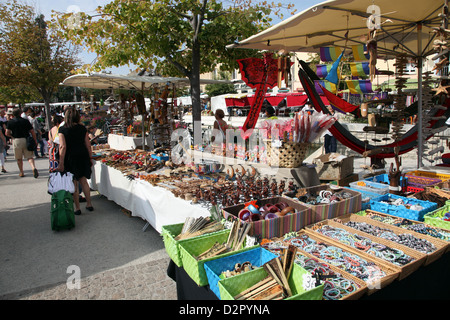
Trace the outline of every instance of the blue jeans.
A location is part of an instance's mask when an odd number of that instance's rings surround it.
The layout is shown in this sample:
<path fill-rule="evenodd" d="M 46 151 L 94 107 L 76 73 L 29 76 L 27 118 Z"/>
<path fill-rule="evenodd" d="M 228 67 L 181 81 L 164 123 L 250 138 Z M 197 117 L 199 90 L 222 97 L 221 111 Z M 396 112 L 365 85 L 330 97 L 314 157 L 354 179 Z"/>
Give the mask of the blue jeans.
<path fill-rule="evenodd" d="M 43 139 L 39 139 L 41 140 L 38 140 L 38 143 L 40 147 L 41 157 L 44 157 L 45 156 L 44 149 L 44 143 Z M 38 155 L 37 146 L 34 151 L 35 156 L 38 157 Z"/>
<path fill-rule="evenodd" d="M 335 137 L 331 135 L 326 135 L 324 136 L 325 140 L 325 153 L 335 153 L 337 149 L 337 141 Z"/>

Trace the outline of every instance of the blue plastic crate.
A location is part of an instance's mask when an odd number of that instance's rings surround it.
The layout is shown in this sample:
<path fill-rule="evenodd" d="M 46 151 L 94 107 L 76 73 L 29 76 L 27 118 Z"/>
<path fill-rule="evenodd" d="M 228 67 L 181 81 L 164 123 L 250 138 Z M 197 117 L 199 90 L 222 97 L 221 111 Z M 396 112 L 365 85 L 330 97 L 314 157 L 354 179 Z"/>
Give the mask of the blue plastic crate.
<path fill-rule="evenodd" d="M 376 193 L 366 191 L 358 189 L 350 188 L 348 189 L 353 190 L 361 193 L 362 197 L 362 210 L 370 209 L 370 200 L 379 201 L 377 200 L 383 196 L 383 195 Z"/>
<path fill-rule="evenodd" d="M 163 156 L 160 156 L 153 154 L 150 156 L 154 159 L 161 161 L 167 161 L 169 160 L 169 156 L 166 154 L 161 155 Z"/>
<path fill-rule="evenodd" d="M 220 293 L 218 285 L 219 280 L 221 280 L 220 276 L 222 272 L 229 270 L 233 270 L 237 262 L 241 264 L 248 261 L 255 267 L 260 267 L 272 259 L 276 258 L 276 255 L 269 251 L 263 248 L 259 247 L 254 249 L 229 256 L 222 258 L 209 261 L 204 263 L 204 267 L 208 280 L 211 291 L 220 299 Z"/>
<path fill-rule="evenodd" d="M 390 182 L 388 174 L 382 174 L 375 176 L 364 179 L 365 181 L 369 181 L 379 183 L 388 184 L 388 186 Z M 408 178 L 405 176 L 401 176 L 400 179 L 400 186 L 402 186 L 402 190 L 405 192 L 407 188 L 408 184 Z"/>
<path fill-rule="evenodd" d="M 429 201 L 417 200 L 419 199 L 404 197 L 392 194 L 386 194 L 376 200 L 370 200 L 369 204 L 371 208 L 371 210 L 379 212 L 388 214 L 399 217 L 417 221 L 424 221 L 424 215 L 429 212 L 437 209 L 437 204 Z M 386 203 L 380 201 L 389 201 L 389 197 L 391 199 L 402 199 L 405 204 L 417 204 L 422 206 L 424 208 L 421 210 L 415 210 L 407 209 L 405 206 L 401 205 L 398 206 Z"/>
<path fill-rule="evenodd" d="M 368 192 L 381 194 L 385 194 L 389 192 L 389 185 L 380 183 L 363 180 L 358 180 L 360 181 L 350 182 L 349 185 L 351 189 L 355 189 L 358 191 L 364 191 Z M 364 182 L 366 186 L 362 186 L 358 185 L 358 182 Z"/>

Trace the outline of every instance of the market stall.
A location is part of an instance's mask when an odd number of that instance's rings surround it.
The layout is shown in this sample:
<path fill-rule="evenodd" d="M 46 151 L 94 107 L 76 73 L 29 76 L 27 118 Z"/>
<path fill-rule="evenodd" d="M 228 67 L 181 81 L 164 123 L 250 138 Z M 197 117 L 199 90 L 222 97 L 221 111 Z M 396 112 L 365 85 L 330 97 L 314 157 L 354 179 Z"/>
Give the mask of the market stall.
<path fill-rule="evenodd" d="M 132 216 L 139 217 L 143 219 L 146 223 L 144 230 L 150 225 L 160 233 L 164 225 L 182 223 L 188 217 L 193 217 L 208 216 L 210 211 L 199 205 L 193 205 L 188 201 L 175 197 L 170 191 L 161 187 L 151 185 L 147 181 L 128 178 L 123 172 L 101 162 L 97 161 L 93 167 L 93 172 L 91 176 L 90 183 L 91 188 L 97 191 L 103 196 L 116 203 L 125 209 L 130 211 Z"/>
<path fill-rule="evenodd" d="M 126 150 L 134 150 L 138 148 L 143 146 L 142 141 L 142 137 L 124 136 L 125 135 L 113 134 L 108 134 L 108 143 L 112 149 L 125 151 Z M 146 145 L 148 146 L 151 141 L 149 137 L 146 137 Z"/>
<path fill-rule="evenodd" d="M 374 172 L 364 179 L 344 184 L 322 184 L 288 190 L 268 181 L 259 183 L 238 174 L 235 181 L 237 197 L 227 189 L 208 194 L 206 199 L 212 204 L 221 204 L 222 216 L 216 219 L 224 224 L 224 231 L 185 235 L 184 230 L 189 221 L 177 226 L 163 226 L 163 237 L 167 251 L 172 260 L 167 273 L 176 281 L 179 299 L 261 300 L 343 300 L 388 298 L 449 298 L 448 292 L 440 289 L 450 285 L 450 277 L 441 275 L 448 268 L 450 241 L 450 209 L 446 203 L 450 200 L 449 177 L 439 173 L 420 170 L 398 174 L 392 167 L 388 175 L 378 175 Z M 347 47 L 349 41 L 361 45 L 361 37 L 369 34 L 364 17 L 375 20 L 374 11 L 366 11 L 368 4 L 362 0 L 338 0 L 324 2 L 257 35 L 229 46 L 279 51 L 278 65 L 272 55 L 267 54 L 264 60 L 252 59 L 238 61 L 242 71 L 250 71 L 244 77 L 257 91 L 243 128 L 255 128 L 266 90 L 287 76 L 289 57 L 279 52 L 317 50 L 332 41 L 333 45 Z M 393 29 L 386 27 L 377 31 L 383 35 L 383 40 L 378 42 L 380 52 L 386 55 L 395 54 L 399 45 L 411 56 L 419 59 L 431 53 L 430 40 L 422 38 L 422 32 L 433 33 L 433 26 L 438 26 L 442 19 L 439 12 L 447 14 L 442 1 L 408 3 L 404 8 L 400 2 L 380 1 L 376 4 L 387 10 L 382 19 L 392 18 L 395 22 Z M 257 159 L 268 166 L 293 167 L 301 166 L 305 149 L 311 141 L 312 118 L 301 112 L 294 114 L 294 126 L 267 122 L 265 128 L 283 128 L 277 142 L 266 136 L 266 158 L 246 154 L 246 150 L 236 150 L 235 157 L 246 160 Z M 236 224 L 247 231 L 240 247 L 229 246 L 230 239 L 241 238 L 241 234 L 236 233 Z M 393 152 L 399 168 L 399 152 L 396 148 Z M 411 30 L 399 30 L 406 26 L 411 20 Z M 422 131 L 419 125 L 419 154 Z M 234 197 L 238 204 L 228 203 Z M 309 94 L 312 101 L 318 96 Z M 390 184 L 396 177 L 398 184 Z M 320 114 L 324 108 L 315 108 Z M 303 46 L 303 37 L 308 39 Z"/>

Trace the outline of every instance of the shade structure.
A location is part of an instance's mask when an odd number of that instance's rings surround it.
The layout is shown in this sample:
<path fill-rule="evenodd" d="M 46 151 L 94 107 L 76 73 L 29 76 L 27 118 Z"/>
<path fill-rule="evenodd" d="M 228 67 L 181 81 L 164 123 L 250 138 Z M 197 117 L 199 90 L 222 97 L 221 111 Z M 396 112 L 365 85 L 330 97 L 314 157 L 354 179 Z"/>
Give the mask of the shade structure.
<path fill-rule="evenodd" d="M 347 49 L 355 55 L 354 46 L 362 46 L 367 45 L 368 35 L 376 28 L 375 37 L 377 44 L 377 55 L 386 59 L 395 57 L 401 53 L 417 61 L 418 77 L 418 141 L 418 167 L 422 166 L 423 147 L 422 104 L 422 62 L 425 57 L 435 52 L 433 46 L 436 35 L 433 28 L 439 28 L 444 24 L 440 13 L 446 13 L 445 7 L 447 0 L 376 0 L 372 1 L 364 0 L 329 0 L 318 4 L 299 13 L 257 34 L 239 42 L 229 45 L 228 48 L 243 48 L 276 51 L 283 50 L 293 52 L 313 52 L 320 53 L 321 48 L 328 47 L 338 47 Z M 361 60 L 363 52 L 359 52 L 357 60 Z"/>
<path fill-rule="evenodd" d="M 189 79 L 185 78 L 173 77 L 149 76 L 129 75 L 124 75 L 101 73 L 94 73 L 90 74 L 79 74 L 73 75 L 65 79 L 60 85 L 95 89 L 116 89 L 139 90 L 147 90 L 156 84 L 160 84 L 171 83 L 189 86 L 190 84 Z M 200 84 L 225 83 L 232 83 L 231 81 L 225 80 L 215 80 L 201 79 Z"/>
<path fill-rule="evenodd" d="M 313 52 L 320 53 L 321 48 L 334 46 L 351 50 L 353 45 L 365 45 L 369 31 L 367 23 L 367 18 L 372 15 L 372 11 L 367 12 L 370 5 L 376 5 L 379 9 L 379 16 L 380 28 L 376 34 L 378 50 L 378 54 L 387 57 L 394 56 L 400 52 L 404 52 L 408 56 L 415 57 L 419 54 L 425 56 L 433 52 L 432 46 L 435 35 L 431 27 L 438 27 L 441 23 L 440 14 L 445 0 L 377 0 L 373 1 L 361 0 L 331 0 L 320 3 L 297 14 L 265 30 L 244 40 L 229 45 L 228 48 L 242 48 L 277 51 L 283 49 L 292 52 Z M 422 38 L 418 44 L 418 25 L 422 26 L 421 30 Z"/>

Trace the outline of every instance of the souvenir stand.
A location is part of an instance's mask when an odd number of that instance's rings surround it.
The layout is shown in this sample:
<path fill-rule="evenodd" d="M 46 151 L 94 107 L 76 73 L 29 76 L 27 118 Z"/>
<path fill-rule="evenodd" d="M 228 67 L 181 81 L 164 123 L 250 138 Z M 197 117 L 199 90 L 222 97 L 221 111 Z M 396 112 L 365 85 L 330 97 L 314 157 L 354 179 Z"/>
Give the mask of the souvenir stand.
<path fill-rule="evenodd" d="M 102 195 L 115 202 L 130 212 L 132 216 L 138 216 L 147 222 L 143 229 L 144 230 L 151 225 L 160 233 L 163 225 L 184 221 L 186 217 L 199 217 L 210 213 L 201 206 L 194 206 L 183 200 L 174 197 L 169 190 L 148 183 L 149 178 L 145 179 L 149 174 L 166 167 L 166 162 L 170 160 L 171 153 L 170 137 L 174 126 L 172 110 L 174 106 L 167 103 L 167 99 L 169 84 L 179 84 L 186 85 L 188 81 L 182 78 L 166 78 L 154 76 L 128 76 L 99 73 L 100 74 L 83 74 L 71 76 L 64 80 L 63 85 L 100 89 L 124 88 L 135 92 L 134 97 L 138 112 L 141 117 L 141 137 L 129 136 L 124 135 L 133 120 L 129 119 L 132 114 L 131 108 L 121 108 L 121 115 L 123 132 L 109 135 L 107 145 L 97 147 L 93 150 L 96 161 L 90 181 L 91 187 Z M 152 128 L 162 126 L 168 128 L 168 132 L 155 138 L 153 134 L 147 135 L 145 128 L 150 122 Z M 148 117 L 143 94 L 149 90 L 155 93 Z M 131 106 L 124 97 L 120 97 L 123 105 Z M 160 124 L 154 124 L 155 114 Z M 161 96 L 160 92 L 160 86 L 165 90 Z M 152 146 L 151 151 L 146 151 L 148 145 Z"/>
<path fill-rule="evenodd" d="M 282 184 L 233 166 L 228 172 L 224 183 L 208 191 L 191 192 L 210 204 L 213 213 L 208 221 L 188 219 L 182 224 L 164 226 L 162 236 L 171 261 L 167 272 L 177 283 L 178 299 L 259 300 L 263 299 L 338 300 L 371 299 L 448 299 L 450 232 L 449 222 L 450 176 L 439 170 L 420 169 L 424 142 L 442 129 L 442 121 L 447 111 L 446 94 L 439 85 L 435 90 L 429 73 L 422 73 L 422 63 L 418 62 L 419 76 L 418 104 L 419 122 L 411 132 L 404 133 L 402 119 L 405 114 L 405 96 L 402 91 L 405 81 L 402 73 L 407 57 L 420 60 L 433 53 L 449 56 L 441 49 L 446 37 L 447 6 L 446 1 L 434 0 L 425 4 L 421 1 L 392 1 L 382 0 L 371 2 L 383 11 L 377 12 L 363 0 L 335 0 L 319 4 L 256 35 L 229 46 L 274 51 L 278 55 L 266 54 L 263 60 L 238 61 L 245 81 L 256 89 L 255 99 L 243 128 L 252 130 L 261 106 L 257 101 L 274 82 L 289 78 L 290 51 L 316 52 L 326 46 L 346 48 L 348 44 L 367 46 L 369 55 L 369 75 L 374 76 L 377 56 L 397 58 L 397 89 L 394 99 L 395 117 L 389 144 L 378 145 L 357 139 L 344 130 L 337 120 L 327 127 L 343 144 L 367 157 L 393 158 L 397 167 L 391 166 L 388 174 L 381 175 L 374 171 L 364 180 L 357 181 L 350 187 L 327 184 L 305 187 L 284 188 Z M 291 131 L 284 129 L 263 137 L 266 149 L 267 165 L 298 166 L 302 161 L 302 142 L 308 142 L 304 134 L 311 133 L 307 115 L 296 113 Z M 328 115 L 314 83 L 318 76 L 299 61 L 300 67 L 299 75 L 306 93 L 318 114 Z M 401 172 L 401 155 L 418 148 L 418 171 Z M 351 112 L 360 109 L 329 97 L 328 101 L 336 107 Z M 211 231 L 210 221 L 223 224 L 223 229 Z M 276 127 L 281 125 L 267 122 L 266 127 Z M 252 137 L 246 132 L 241 136 L 245 139 Z M 234 239 L 240 239 L 237 246 L 233 245 Z M 433 48 L 429 45 L 434 39 L 436 44 Z M 236 158 L 240 150 L 233 150 Z M 195 232 L 187 232 L 193 225 Z M 283 161 L 283 150 L 288 150 Z"/>

